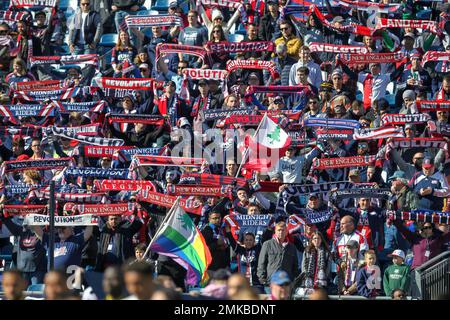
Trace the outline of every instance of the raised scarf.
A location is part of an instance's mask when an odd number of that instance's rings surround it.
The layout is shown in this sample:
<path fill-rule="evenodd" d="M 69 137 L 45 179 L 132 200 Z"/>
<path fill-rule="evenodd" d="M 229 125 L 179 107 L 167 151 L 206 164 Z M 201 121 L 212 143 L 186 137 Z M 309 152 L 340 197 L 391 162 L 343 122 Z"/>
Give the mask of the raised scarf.
<path fill-rule="evenodd" d="M 438 111 L 450 111 L 450 101 L 446 100 L 441 100 L 431 101 L 425 100 L 421 100 L 416 102 L 416 105 L 419 111 L 423 112 Z"/>
<path fill-rule="evenodd" d="M 431 115 L 422 113 L 420 114 L 384 114 L 381 119 L 381 122 L 382 126 L 391 125 L 417 124 L 426 122 L 431 119 Z"/>
<path fill-rule="evenodd" d="M 3 162 L 2 170 L 1 175 L 4 175 L 5 173 L 21 171 L 30 170 L 43 170 L 62 169 L 67 167 L 72 164 L 74 159 L 71 156 L 66 158 L 57 158 L 43 159 L 33 160 L 35 159 L 27 160 L 17 160 L 7 161 Z"/>
<path fill-rule="evenodd" d="M 360 1 L 340 0 L 332 0 L 333 3 L 338 6 L 349 9 L 355 9 L 361 11 L 366 11 L 377 10 L 375 12 L 387 14 L 390 13 L 394 13 L 401 9 L 402 5 L 393 3 L 385 4 L 373 2 Z"/>
<path fill-rule="evenodd" d="M 427 30 L 433 33 L 440 35 L 443 31 L 439 27 L 437 22 L 429 20 L 420 20 L 402 19 L 398 19 L 378 18 L 375 29 L 377 30 L 389 28 L 417 28 Z"/>
<path fill-rule="evenodd" d="M 66 211 L 72 211 L 72 215 L 86 215 L 86 214 L 98 216 L 123 215 L 133 215 L 135 211 L 136 207 L 135 203 L 128 202 L 128 203 L 101 204 L 79 204 L 65 203 L 63 210 Z"/>
<path fill-rule="evenodd" d="M 226 80 L 228 76 L 228 72 L 226 70 L 208 69 L 203 69 L 185 68 L 183 71 L 184 78 L 187 79 L 191 79 L 195 80 L 204 79 L 222 81 Z"/>
<path fill-rule="evenodd" d="M 217 42 L 208 41 L 206 44 L 206 48 L 208 52 L 221 54 L 226 53 L 249 52 L 270 52 L 274 51 L 274 43 L 271 41 L 259 41 L 237 42 L 229 42 L 225 41 Z"/>
<path fill-rule="evenodd" d="M 177 199 L 178 197 L 150 191 L 145 191 L 143 190 L 138 194 L 137 199 L 138 201 L 150 203 L 167 208 L 171 208 Z M 201 215 L 203 207 L 199 205 L 190 199 L 180 199 L 179 204 L 185 211 L 194 214 Z"/>
<path fill-rule="evenodd" d="M 90 137 L 81 135 L 66 131 L 64 129 L 55 127 L 56 126 L 52 126 L 47 128 L 43 128 L 43 133 L 49 137 L 56 136 L 78 141 L 83 143 L 90 144 L 98 146 L 120 146 L 124 145 L 124 140 L 120 139 L 105 138 L 97 137 Z"/>
<path fill-rule="evenodd" d="M 335 53 L 339 53 L 358 54 L 359 57 L 359 55 L 368 53 L 368 51 L 367 47 L 363 46 L 345 45 L 339 45 L 335 44 L 323 43 L 311 42 L 309 46 L 311 52 L 320 52 Z"/>
<path fill-rule="evenodd" d="M 450 214 L 447 212 L 441 212 L 429 210 L 419 209 L 420 210 L 402 211 L 404 212 L 398 211 L 388 211 L 387 214 L 389 218 L 394 220 L 399 219 L 407 221 L 407 220 L 411 220 L 419 222 L 426 222 L 438 224 L 444 223 L 445 224 L 450 224 Z"/>
<path fill-rule="evenodd" d="M 346 157 L 326 158 L 314 159 L 312 165 L 313 170 L 321 170 L 339 168 L 355 167 L 364 166 L 368 166 L 375 161 L 376 157 L 375 155 L 371 156 L 358 156 Z"/>
<path fill-rule="evenodd" d="M 412 138 L 414 139 L 406 138 L 396 138 L 386 145 L 386 152 L 385 156 L 388 160 L 390 155 L 391 150 L 399 148 L 406 149 L 419 147 L 426 148 L 439 148 L 445 150 L 446 156 L 448 158 L 448 145 L 446 141 L 441 139 L 431 138 Z"/>
<path fill-rule="evenodd" d="M 129 169 L 116 169 L 110 168 L 106 169 L 91 167 L 85 167 L 81 168 L 77 167 L 71 167 L 73 168 L 68 168 L 64 171 L 64 175 L 66 178 L 89 177 L 99 178 L 106 179 L 128 179 L 129 173 Z"/>
<path fill-rule="evenodd" d="M 304 126 L 308 127 L 321 127 L 334 128 L 351 129 L 360 128 L 361 124 L 356 120 L 341 119 L 325 118 L 307 118 L 304 122 Z"/>
<path fill-rule="evenodd" d="M 95 180 L 94 182 L 95 190 L 104 192 L 109 191 L 134 191 L 138 190 L 151 191 L 156 191 L 156 187 L 152 181 L 140 180 L 123 180 L 114 179 L 110 180 Z"/>
<path fill-rule="evenodd" d="M 125 22 L 127 27 L 145 27 L 162 26 L 160 27 L 169 26 L 177 26 L 181 27 L 183 24 L 182 18 L 176 15 L 164 14 L 158 15 L 129 15 L 125 17 Z"/>
<path fill-rule="evenodd" d="M 359 64 L 382 63 L 389 63 L 398 62 L 405 58 L 405 53 L 398 51 L 400 52 L 386 53 L 364 53 L 366 54 L 358 53 L 350 53 L 340 54 L 339 58 L 343 63 L 348 64 Z"/>
<path fill-rule="evenodd" d="M 251 69 L 268 70 L 270 73 L 272 78 L 275 79 L 279 77 L 279 75 L 276 69 L 275 63 L 273 61 L 251 60 L 228 60 L 227 63 L 226 70 L 231 73 L 232 72 L 238 69 Z"/>

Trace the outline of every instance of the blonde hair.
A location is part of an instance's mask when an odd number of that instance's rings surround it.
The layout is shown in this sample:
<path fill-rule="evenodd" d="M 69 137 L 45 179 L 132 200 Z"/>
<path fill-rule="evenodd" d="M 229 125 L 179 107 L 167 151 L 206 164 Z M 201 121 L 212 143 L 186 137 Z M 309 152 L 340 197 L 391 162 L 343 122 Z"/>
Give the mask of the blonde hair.
<path fill-rule="evenodd" d="M 23 175 L 28 177 L 32 180 L 34 181 L 38 181 L 39 182 L 42 178 L 42 177 L 39 171 L 35 170 L 25 170 L 23 173 Z"/>
<path fill-rule="evenodd" d="M 23 60 L 19 58 L 15 58 L 13 61 L 13 65 L 16 64 L 20 66 L 22 70 L 21 69 L 20 75 L 23 76 L 27 74 L 27 69 L 26 64 Z"/>

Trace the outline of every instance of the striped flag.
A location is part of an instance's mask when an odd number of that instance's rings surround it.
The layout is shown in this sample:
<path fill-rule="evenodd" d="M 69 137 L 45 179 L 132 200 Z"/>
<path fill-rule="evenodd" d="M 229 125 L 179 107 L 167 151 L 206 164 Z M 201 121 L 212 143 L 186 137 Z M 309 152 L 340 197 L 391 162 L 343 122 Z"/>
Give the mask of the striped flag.
<path fill-rule="evenodd" d="M 150 246 L 150 250 L 166 256 L 170 257 L 187 270 L 186 280 L 188 284 L 195 285 L 200 283 L 203 284 L 207 281 L 207 269 L 211 263 L 212 259 L 209 249 L 201 233 L 188 215 L 180 206 L 178 197 L 168 214 L 168 219 L 164 222 L 152 241 Z"/>

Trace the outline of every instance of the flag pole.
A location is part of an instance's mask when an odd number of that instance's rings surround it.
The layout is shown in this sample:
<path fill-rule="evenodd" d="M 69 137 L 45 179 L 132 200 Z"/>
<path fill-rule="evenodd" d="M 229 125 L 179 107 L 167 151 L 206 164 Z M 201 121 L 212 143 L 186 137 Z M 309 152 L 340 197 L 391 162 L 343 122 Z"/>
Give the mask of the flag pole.
<path fill-rule="evenodd" d="M 235 178 L 237 178 L 239 174 L 241 169 L 242 169 L 242 165 L 246 162 L 249 150 L 249 148 L 248 146 L 245 150 L 243 158 L 241 163 L 237 171 Z M 257 134 L 260 129 L 261 125 L 267 116 L 267 112 L 266 112 L 263 117 L 258 126 L 252 138 L 255 138 Z"/>
<path fill-rule="evenodd" d="M 150 251 L 150 248 L 155 239 L 158 237 L 162 230 L 165 225 L 165 224 L 168 219 L 173 213 L 176 206 L 179 205 L 179 201 L 181 197 L 182 196 L 178 196 L 173 205 L 169 211 L 166 215 L 163 221 L 155 233 L 150 242 L 143 256 L 143 260 L 147 256 Z"/>

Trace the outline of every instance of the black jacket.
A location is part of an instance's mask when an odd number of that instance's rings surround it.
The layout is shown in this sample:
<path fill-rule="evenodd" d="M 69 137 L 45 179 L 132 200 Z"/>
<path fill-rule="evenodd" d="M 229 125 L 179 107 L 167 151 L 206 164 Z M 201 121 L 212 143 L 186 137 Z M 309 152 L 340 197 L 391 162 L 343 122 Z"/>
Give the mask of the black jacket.
<path fill-rule="evenodd" d="M 214 271 L 223 268 L 228 268 L 230 264 L 230 257 L 229 246 L 225 250 L 221 250 L 218 248 L 217 241 L 218 241 L 214 234 L 214 232 L 210 225 L 206 225 L 202 231 L 202 234 L 209 249 L 211 254 L 212 260 L 210 267 L 209 265 L 209 270 Z"/>
<path fill-rule="evenodd" d="M 133 245 L 132 241 L 134 234 L 136 234 L 142 226 L 143 224 L 140 219 L 135 217 L 132 222 L 128 221 L 122 221 L 117 229 L 113 231 L 105 224 L 100 231 L 99 244 L 95 269 L 98 271 L 104 271 L 104 265 L 105 257 L 108 252 L 108 247 L 110 243 L 111 238 L 115 236 L 116 246 L 116 250 L 115 254 L 117 257 L 120 263 L 122 263 L 134 255 L 133 249 Z"/>
<path fill-rule="evenodd" d="M 276 22 L 274 26 L 274 18 L 269 14 L 267 14 L 262 17 L 259 27 L 258 38 L 259 38 L 265 41 L 272 41 L 273 34 L 277 31 L 278 27 L 276 27 Z"/>

